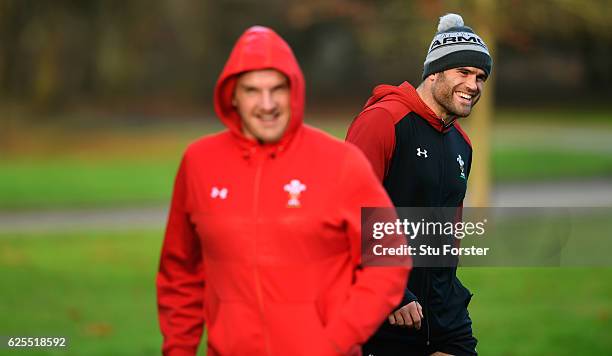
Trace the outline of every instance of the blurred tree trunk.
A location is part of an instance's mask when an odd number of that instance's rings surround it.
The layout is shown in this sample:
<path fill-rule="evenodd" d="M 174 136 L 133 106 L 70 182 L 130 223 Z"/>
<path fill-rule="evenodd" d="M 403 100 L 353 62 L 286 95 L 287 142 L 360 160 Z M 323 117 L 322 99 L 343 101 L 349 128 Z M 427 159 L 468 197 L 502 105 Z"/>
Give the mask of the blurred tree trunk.
<path fill-rule="evenodd" d="M 19 55 L 21 52 L 19 41 L 22 31 L 22 24 L 26 15 L 21 4 L 13 2 L 0 2 L 0 159 L 9 151 L 15 136 L 17 130 L 18 118 L 16 117 L 13 102 L 17 95 L 20 94 L 25 86 L 25 82 L 20 74 L 19 67 Z"/>
<path fill-rule="evenodd" d="M 483 93 L 479 102 L 470 118 L 471 134 L 471 139 L 474 149 L 469 185 L 470 199 L 469 204 L 472 206 L 485 207 L 490 205 L 491 180 L 491 137 L 492 133 L 491 123 L 495 114 L 494 109 L 494 88 L 495 68 L 486 83 Z M 469 24 L 487 45 L 490 53 L 494 58 L 496 43 L 496 36 L 492 22 L 495 17 L 495 0 L 473 0 L 473 6 L 475 10 Z"/>
<path fill-rule="evenodd" d="M 35 74 L 33 86 L 33 100 L 36 107 L 45 110 L 55 105 L 57 98 L 61 97 L 60 88 L 61 75 L 59 66 L 60 62 L 59 57 L 60 51 L 58 36 L 56 32 L 52 31 L 47 33 L 43 47 L 39 50 L 35 70 Z"/>
<path fill-rule="evenodd" d="M 2 102 L 8 97 L 14 97 L 23 92 L 26 82 L 22 76 L 23 72 L 22 67 L 26 63 L 21 63 L 20 58 L 23 54 L 20 41 L 23 31 L 23 25 L 27 18 L 26 8 L 21 3 L 11 2 L 0 2 L 0 94 Z"/>

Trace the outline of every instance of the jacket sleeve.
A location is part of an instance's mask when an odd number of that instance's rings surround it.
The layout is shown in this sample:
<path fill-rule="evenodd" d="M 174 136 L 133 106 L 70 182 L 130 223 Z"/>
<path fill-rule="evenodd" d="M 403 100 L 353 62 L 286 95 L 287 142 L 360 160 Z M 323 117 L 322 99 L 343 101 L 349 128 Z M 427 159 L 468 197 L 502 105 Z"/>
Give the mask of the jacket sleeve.
<path fill-rule="evenodd" d="M 157 283 L 158 312 L 161 331 L 164 339 L 162 349 L 164 355 L 195 355 L 200 341 L 204 323 L 203 309 L 204 281 L 204 274 L 200 244 L 193 226 L 190 221 L 187 207 L 188 197 L 187 181 L 188 177 L 186 158 L 184 157 L 175 180 L 174 190 L 161 255 Z"/>
<path fill-rule="evenodd" d="M 362 153 L 354 147 L 349 147 L 349 153 L 344 163 L 344 168 L 339 181 L 342 186 L 338 201 L 340 212 L 345 216 L 346 230 L 351 247 L 351 260 L 355 268 L 354 281 L 347 298 L 340 312 L 329 321 L 326 330 L 330 338 L 342 353 L 346 353 L 355 345 L 364 343 L 376 330 L 396 305 L 401 300 L 410 268 L 410 258 L 403 258 L 404 264 L 394 265 L 369 267 L 361 266 L 361 252 L 362 248 L 361 233 L 361 207 L 392 207 L 390 200 Z M 377 241 L 389 241 L 384 238 Z"/>
<path fill-rule="evenodd" d="M 354 144 L 359 147 L 368 159 L 378 179 L 382 182 L 388 171 L 390 162 L 395 146 L 395 126 L 391 114 L 383 108 L 374 108 L 363 112 L 353 121 L 347 133 L 346 141 Z"/>
<path fill-rule="evenodd" d="M 403 297 L 402 298 L 401 306 L 407 305 L 408 304 L 414 301 L 418 301 L 418 299 L 415 294 L 414 294 L 407 288 L 405 288 Z"/>
<path fill-rule="evenodd" d="M 362 151 L 370 162 L 379 181 L 383 181 L 388 171 L 395 147 L 395 126 L 391 114 L 384 109 L 380 108 L 376 108 L 363 112 L 353 121 L 347 133 L 346 141 L 353 143 Z M 406 287 L 400 304 L 402 306 L 418 300 L 416 296 Z"/>

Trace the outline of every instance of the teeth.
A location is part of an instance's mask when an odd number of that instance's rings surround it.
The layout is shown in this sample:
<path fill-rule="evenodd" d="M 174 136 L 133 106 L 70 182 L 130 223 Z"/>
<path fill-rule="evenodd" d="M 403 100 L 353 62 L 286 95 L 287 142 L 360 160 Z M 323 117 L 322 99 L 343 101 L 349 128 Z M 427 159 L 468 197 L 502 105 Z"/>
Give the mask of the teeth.
<path fill-rule="evenodd" d="M 272 114 L 268 115 L 260 115 L 260 119 L 264 121 L 267 121 L 274 120 L 276 116 L 275 114 Z"/>
<path fill-rule="evenodd" d="M 467 93 L 458 92 L 458 95 L 463 98 L 467 100 L 471 100 L 472 96 L 473 95 L 465 94 Z"/>

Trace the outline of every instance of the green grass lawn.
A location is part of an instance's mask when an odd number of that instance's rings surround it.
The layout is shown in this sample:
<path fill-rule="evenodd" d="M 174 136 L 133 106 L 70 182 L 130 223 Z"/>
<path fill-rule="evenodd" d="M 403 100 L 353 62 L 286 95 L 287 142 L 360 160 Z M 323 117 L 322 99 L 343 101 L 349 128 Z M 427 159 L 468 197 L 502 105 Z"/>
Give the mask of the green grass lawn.
<path fill-rule="evenodd" d="M 146 355 L 159 354 L 161 339 L 157 327 L 154 280 L 160 243 L 160 232 L 109 233 L 97 232 L 93 233 L 78 233 L 4 236 L 0 237 L 0 274 L 3 278 L 3 287 L 0 293 L 0 314 L 3 320 L 0 324 L 0 335 L 30 336 L 45 335 L 66 336 L 69 340 L 69 354 L 82 355 Z M 49 351 L 37 353 L 30 349 L 27 354 L 44 354 Z M 66 353 L 57 351 L 58 356 Z"/>
<path fill-rule="evenodd" d="M 33 208 L 40 209 L 97 206 L 117 206 L 129 204 L 139 204 L 143 205 L 167 202 L 171 194 L 173 181 L 181 156 L 178 151 L 174 157 L 161 157 L 157 159 L 142 157 L 128 160 L 120 158 L 106 158 L 90 160 L 63 158 L 5 161 L 0 161 L 0 209 L 22 209 Z"/>
<path fill-rule="evenodd" d="M 52 335 L 69 337 L 70 346 L 67 351 L 22 351 L 13 354 L 46 355 L 145 355 L 158 354 L 161 341 L 157 323 L 154 281 L 161 242 L 162 231 L 105 232 L 80 232 L 0 235 L 0 275 L 4 279 L 0 294 L 0 335 Z M 461 268 L 460 277 L 475 295 L 470 305 L 475 334 L 479 340 L 478 350 L 484 355 L 552 355 L 609 354 L 612 349 L 612 286 L 612 268 Z"/>
<path fill-rule="evenodd" d="M 168 203 L 172 188 L 173 179 L 181 156 L 181 151 L 176 151 L 174 155 L 161 156 L 154 159 L 147 157 L 136 157 L 128 160 L 120 157 L 99 158 L 92 160 L 56 157 L 45 159 L 15 160 L 0 160 L 0 209 L 41 209 L 73 207 L 162 204 Z M 501 148 L 493 151 L 493 174 L 496 182 L 572 179 L 592 177 L 612 177 L 612 154 L 593 152 L 562 152 L 546 149 Z"/>
<path fill-rule="evenodd" d="M 493 177 L 495 181 L 503 183 L 508 182 L 531 181 L 550 181 L 612 177 L 612 152 L 600 152 L 562 151 L 549 148 L 523 148 L 502 147 L 493 149 L 492 156 Z"/>
<path fill-rule="evenodd" d="M 473 267 L 460 269 L 460 277 L 465 285 L 475 294 L 469 308 L 474 325 L 474 333 L 479 340 L 478 351 L 483 355 L 603 355 L 612 353 L 612 286 L 609 282 L 612 278 L 612 268 L 479 268 Z"/>
<path fill-rule="evenodd" d="M 0 210 L 73 208 L 130 205 L 168 204 L 173 180 L 183 149 L 197 137 L 223 128 L 218 122 L 203 122 L 159 123 L 140 128 L 115 126 L 90 128 L 44 127 L 25 127 L 8 136 L 7 142 L 0 142 Z M 604 114 L 591 114 L 589 124 L 571 124 L 570 118 L 581 118 L 580 114 L 568 115 L 557 123 L 551 116 L 544 122 L 535 119 L 548 116 L 539 113 L 537 118 L 523 113 L 506 112 L 499 115 L 517 117 L 521 120 L 496 126 L 492 139 L 492 174 L 496 182 L 537 181 L 552 181 L 568 179 L 612 178 L 612 127 Z M 312 123 L 340 138 L 344 137 L 349 121 L 322 117 Z M 473 133 L 478 128 L 467 125 L 466 130 Z M 480 154 L 476 146 L 475 155 Z"/>

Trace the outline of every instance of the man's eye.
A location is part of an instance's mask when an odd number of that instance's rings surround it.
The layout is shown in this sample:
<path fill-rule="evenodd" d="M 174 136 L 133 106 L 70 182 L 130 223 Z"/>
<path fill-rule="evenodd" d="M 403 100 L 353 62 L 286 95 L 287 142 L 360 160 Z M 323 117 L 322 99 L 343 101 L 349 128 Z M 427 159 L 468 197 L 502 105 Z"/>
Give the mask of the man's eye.
<path fill-rule="evenodd" d="M 279 87 L 274 90 L 275 92 L 279 93 L 283 93 L 288 91 L 288 87 L 282 86 L 284 87 Z"/>

